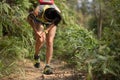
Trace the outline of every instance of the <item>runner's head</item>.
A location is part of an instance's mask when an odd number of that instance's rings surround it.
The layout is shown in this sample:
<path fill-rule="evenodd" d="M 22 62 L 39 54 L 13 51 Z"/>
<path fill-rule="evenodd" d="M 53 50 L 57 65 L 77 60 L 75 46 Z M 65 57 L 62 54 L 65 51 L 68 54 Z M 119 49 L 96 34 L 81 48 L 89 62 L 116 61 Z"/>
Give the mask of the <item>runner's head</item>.
<path fill-rule="evenodd" d="M 55 25 L 59 25 L 58 24 L 61 20 L 61 16 L 59 12 L 53 8 L 50 8 L 46 9 L 46 10 L 44 14 L 44 18 L 48 21 L 50 22 L 54 22 Z"/>

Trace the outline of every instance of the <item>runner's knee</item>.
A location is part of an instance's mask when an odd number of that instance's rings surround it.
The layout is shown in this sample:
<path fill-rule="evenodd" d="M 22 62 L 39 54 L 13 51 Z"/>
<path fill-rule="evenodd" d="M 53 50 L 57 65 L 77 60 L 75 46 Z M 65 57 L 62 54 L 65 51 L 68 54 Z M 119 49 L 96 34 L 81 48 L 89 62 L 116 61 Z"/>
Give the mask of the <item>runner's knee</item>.
<path fill-rule="evenodd" d="M 53 45 L 53 40 L 48 40 L 47 42 L 47 46 L 50 47 L 54 46 Z"/>

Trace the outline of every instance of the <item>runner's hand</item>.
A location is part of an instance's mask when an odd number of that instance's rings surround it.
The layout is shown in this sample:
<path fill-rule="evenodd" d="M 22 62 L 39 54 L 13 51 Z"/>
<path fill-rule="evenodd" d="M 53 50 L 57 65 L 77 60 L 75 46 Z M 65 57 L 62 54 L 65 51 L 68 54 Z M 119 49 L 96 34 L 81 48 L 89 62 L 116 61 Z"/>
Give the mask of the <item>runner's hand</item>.
<path fill-rule="evenodd" d="M 45 32 L 43 32 L 39 35 L 41 35 L 41 38 L 44 42 L 46 38 L 46 36 Z"/>
<path fill-rule="evenodd" d="M 36 31 L 36 35 L 40 37 L 38 38 L 41 38 L 41 33 L 37 32 Z"/>

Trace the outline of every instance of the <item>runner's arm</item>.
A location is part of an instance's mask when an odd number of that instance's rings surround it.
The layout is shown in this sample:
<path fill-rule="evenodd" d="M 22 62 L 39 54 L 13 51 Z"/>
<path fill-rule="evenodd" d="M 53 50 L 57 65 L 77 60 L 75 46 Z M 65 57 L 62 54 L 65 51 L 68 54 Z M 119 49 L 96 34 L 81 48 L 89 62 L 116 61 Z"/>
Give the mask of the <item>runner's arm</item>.
<path fill-rule="evenodd" d="M 53 24 L 49 25 L 49 26 L 44 32 L 47 34 L 51 28 L 52 28 L 56 25 L 54 24 Z"/>

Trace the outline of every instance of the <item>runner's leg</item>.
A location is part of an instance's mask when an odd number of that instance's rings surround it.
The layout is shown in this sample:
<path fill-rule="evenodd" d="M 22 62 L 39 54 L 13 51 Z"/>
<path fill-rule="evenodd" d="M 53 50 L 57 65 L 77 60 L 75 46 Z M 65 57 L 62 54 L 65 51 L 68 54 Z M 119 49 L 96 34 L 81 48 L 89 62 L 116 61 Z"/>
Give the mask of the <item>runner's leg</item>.
<path fill-rule="evenodd" d="M 58 27 L 54 26 L 55 27 L 51 28 L 46 36 L 46 44 L 47 48 L 46 53 L 46 64 L 50 64 L 51 59 L 53 54 L 53 43 L 56 31 L 56 28 Z"/>

